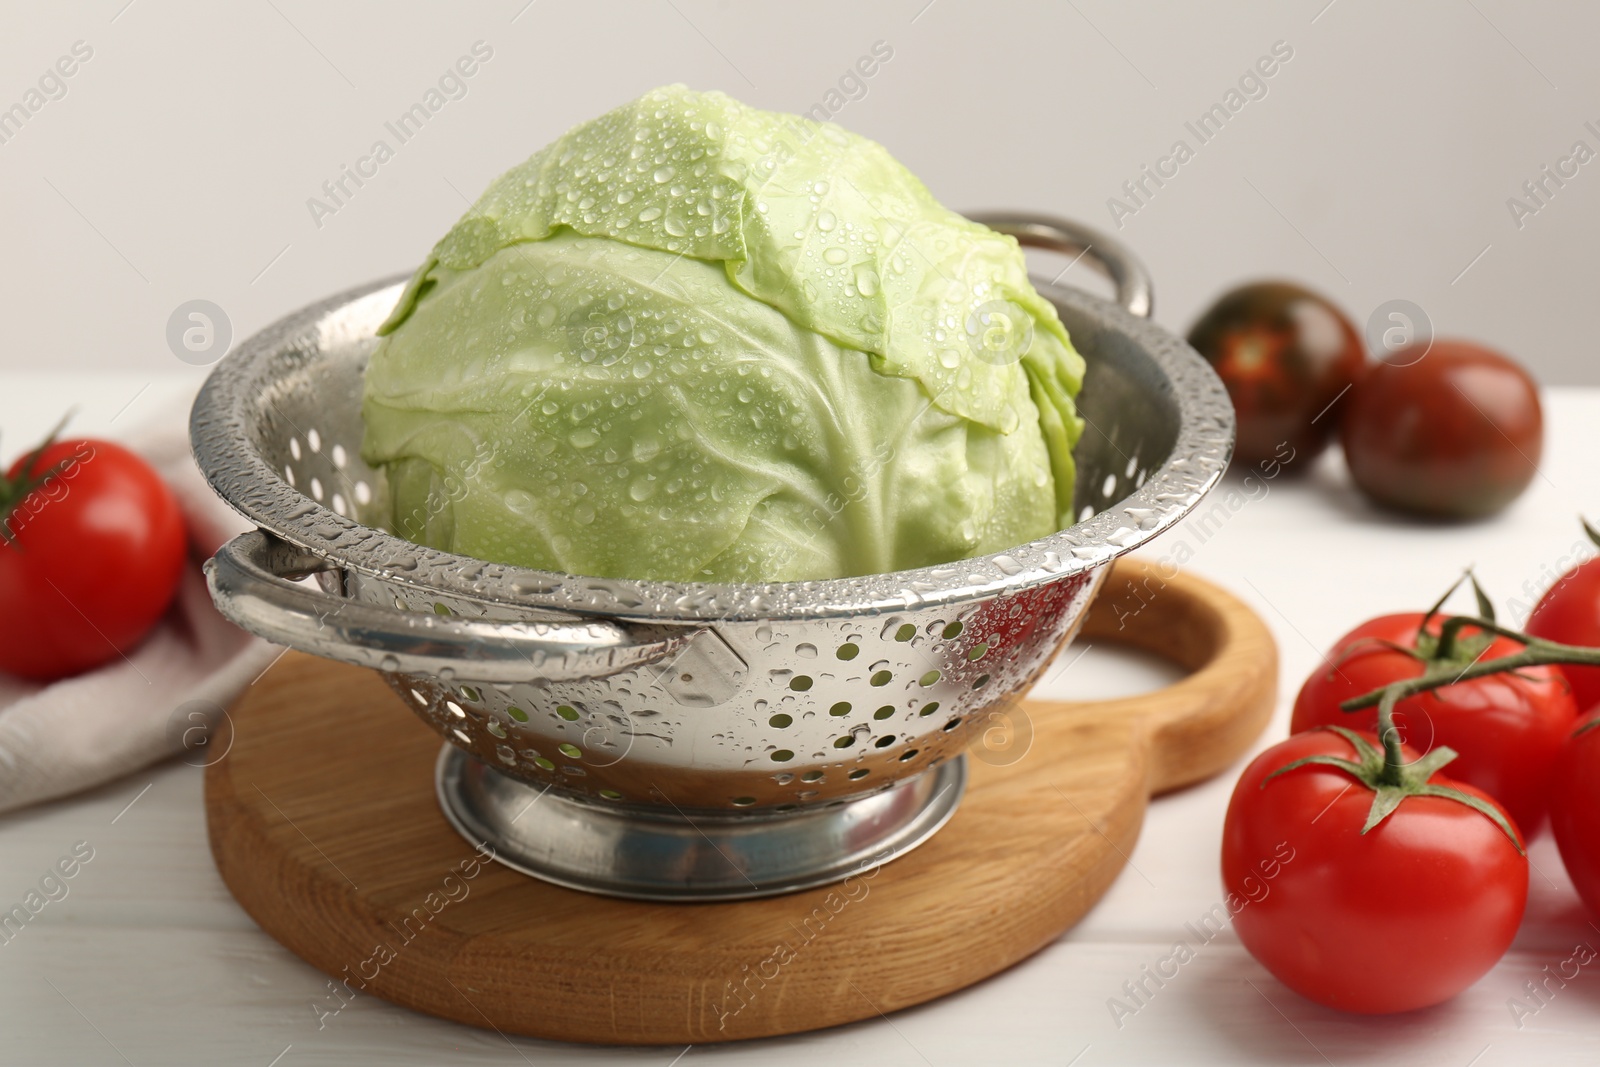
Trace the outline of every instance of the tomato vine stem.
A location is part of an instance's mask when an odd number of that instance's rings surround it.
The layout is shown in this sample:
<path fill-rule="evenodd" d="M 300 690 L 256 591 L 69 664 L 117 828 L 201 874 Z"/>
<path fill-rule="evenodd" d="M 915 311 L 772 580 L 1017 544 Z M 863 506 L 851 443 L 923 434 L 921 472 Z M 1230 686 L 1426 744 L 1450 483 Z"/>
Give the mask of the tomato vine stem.
<path fill-rule="evenodd" d="M 1499 807 L 1453 787 L 1430 782 L 1432 775 L 1457 757 L 1455 751 L 1440 745 L 1416 761 L 1407 762 L 1394 716 L 1397 705 L 1409 697 L 1490 675 L 1519 671 L 1531 667 L 1567 664 L 1600 666 L 1600 648 L 1560 644 L 1500 625 L 1492 618 L 1492 609 L 1474 580 L 1482 616 L 1451 616 L 1442 622 L 1437 640 L 1418 677 L 1397 681 L 1341 703 L 1340 708 L 1349 713 L 1377 705 L 1377 730 L 1381 751 L 1359 734 L 1339 726 L 1325 727 L 1342 735 L 1355 749 L 1356 760 L 1328 755 L 1313 755 L 1297 760 L 1270 775 L 1262 785 L 1287 772 L 1308 764 L 1321 764 L 1340 770 L 1373 790 L 1374 798 L 1363 834 L 1382 823 L 1407 796 L 1440 797 L 1470 806 L 1495 822 L 1520 853 L 1524 848 L 1519 835 Z M 1481 658 L 1491 644 L 1486 641 L 1480 648 L 1463 634 L 1469 629 L 1510 639 L 1524 646 L 1519 651 L 1490 659 Z M 1426 619 L 1418 637 L 1427 632 Z"/>
<path fill-rule="evenodd" d="M 1395 704 L 1414 695 L 1482 677 L 1538 666 L 1568 664 L 1600 666 L 1600 648 L 1561 644 L 1514 630 L 1482 617 L 1453 616 L 1441 624 L 1440 650 L 1447 650 L 1458 639 L 1460 631 L 1470 627 L 1508 638 L 1524 645 L 1521 651 L 1490 659 L 1475 660 L 1461 667 L 1449 660 L 1436 660 L 1418 677 L 1396 682 L 1340 703 L 1341 710 L 1349 712 L 1379 705 L 1380 728 L 1392 727 L 1392 712 Z"/>
<path fill-rule="evenodd" d="M 1347 712 L 1358 711 L 1376 704 L 1378 708 L 1378 731 L 1385 757 L 1382 779 L 1388 785 L 1400 784 L 1404 763 L 1399 732 L 1392 719 L 1397 704 L 1412 696 L 1489 675 L 1519 671 L 1529 667 L 1565 664 L 1600 665 L 1600 648 L 1560 644 L 1503 626 L 1491 619 L 1480 616 L 1451 616 L 1440 627 L 1436 654 L 1419 677 L 1396 682 L 1340 703 L 1341 709 Z M 1475 659 L 1462 666 L 1454 656 L 1463 631 L 1469 628 L 1514 640 L 1524 646 L 1520 651 L 1491 659 Z"/>

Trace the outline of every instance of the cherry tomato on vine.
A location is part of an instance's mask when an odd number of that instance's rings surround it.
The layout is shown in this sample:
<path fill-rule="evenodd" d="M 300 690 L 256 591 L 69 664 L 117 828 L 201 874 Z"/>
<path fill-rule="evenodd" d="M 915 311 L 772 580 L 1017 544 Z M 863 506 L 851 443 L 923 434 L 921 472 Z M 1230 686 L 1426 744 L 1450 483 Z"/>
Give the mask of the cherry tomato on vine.
<path fill-rule="evenodd" d="M 1526 632 L 1550 640 L 1573 645 L 1600 646 L 1600 556 L 1585 561 L 1570 569 L 1548 589 L 1535 606 L 1527 622 Z M 1600 703 L 1600 666 L 1565 665 L 1561 669 L 1570 681 L 1580 711 L 1586 711 Z M 1585 523 L 1586 532 L 1600 547 L 1600 534 Z"/>
<path fill-rule="evenodd" d="M 1409 697 L 1396 706 L 1394 721 L 1403 741 L 1422 753 L 1444 744 L 1459 753 L 1448 769 L 1452 778 L 1475 786 L 1496 799 L 1509 812 L 1526 838 L 1537 833 L 1544 819 L 1552 765 L 1579 712 L 1560 668 L 1542 666 L 1478 678 Z M 1401 613 L 1374 618 L 1344 635 L 1302 687 L 1295 701 L 1290 730 L 1293 734 L 1321 725 L 1338 725 L 1362 731 L 1376 731 L 1376 708 L 1345 713 L 1339 704 L 1394 682 L 1420 677 L 1436 650 L 1442 619 L 1434 617 L 1419 645 L 1423 613 Z M 1488 636 L 1467 628 L 1454 656 L 1460 666 L 1518 652 L 1525 646 L 1509 638 Z"/>
<path fill-rule="evenodd" d="M 1600 708 L 1583 718 L 1564 746 L 1554 769 L 1551 802 L 1552 830 L 1565 866 L 1581 897 L 1592 913 L 1600 917 Z"/>
<path fill-rule="evenodd" d="M 0 483 L 0 637 L 0 671 L 45 682 L 78 673 L 118 657 L 138 644 L 166 611 L 175 594 L 187 552 L 186 530 L 176 499 L 157 473 L 141 457 L 109 441 L 81 439 L 49 442 L 18 460 Z"/>
<path fill-rule="evenodd" d="M 1513 827 L 1485 795 L 1432 769 L 1442 754 L 1427 759 L 1404 749 L 1400 754 L 1413 764 L 1393 810 L 1365 832 L 1379 790 L 1340 768 L 1318 762 L 1293 765 L 1308 758 L 1345 760 L 1372 778 L 1384 759 L 1371 736 L 1320 728 L 1295 735 L 1259 755 L 1240 777 L 1226 814 L 1222 858 L 1225 889 L 1250 898 L 1233 919 L 1241 942 L 1274 976 L 1303 996 L 1332 1008 L 1361 1013 L 1396 1013 L 1440 1003 L 1459 993 L 1493 967 L 1512 942 L 1526 905 L 1529 866 Z M 1280 862 L 1274 878 L 1262 883 L 1260 862 L 1278 855 Z M 1431 794 L 1454 789 L 1456 797 Z"/>

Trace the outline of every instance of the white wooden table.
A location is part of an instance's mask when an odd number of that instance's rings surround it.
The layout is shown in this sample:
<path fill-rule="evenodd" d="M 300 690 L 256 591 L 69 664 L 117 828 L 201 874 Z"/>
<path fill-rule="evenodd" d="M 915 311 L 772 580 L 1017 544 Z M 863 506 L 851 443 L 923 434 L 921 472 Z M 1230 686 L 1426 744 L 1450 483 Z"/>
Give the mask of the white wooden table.
<path fill-rule="evenodd" d="M 1221 820 L 1236 772 L 1154 803 L 1130 866 L 1086 921 L 1033 958 L 975 988 L 894 1016 L 814 1034 L 732 1046 L 603 1050 L 525 1040 L 442 1022 L 363 996 L 320 1029 L 313 1005 L 326 993 L 325 978 L 258 930 L 223 888 L 207 851 L 199 769 L 168 763 L 71 800 L 0 818 L 0 911 L 19 901 L 75 842 L 89 841 L 95 857 L 70 883 L 70 896 L 49 906 L 0 951 L 0 1063 L 147 1064 L 615 1064 L 803 1064 L 861 1062 L 877 1065 L 1066 1064 L 1396 1064 L 1488 1067 L 1513 1063 L 1594 1063 L 1600 1040 L 1600 968 L 1589 967 L 1519 1028 L 1508 1002 L 1524 996 L 1523 984 L 1600 935 L 1579 904 L 1548 835 L 1536 841 L 1529 913 L 1511 954 L 1475 987 L 1445 1006 L 1399 1018 L 1360 1018 L 1324 1010 L 1280 986 L 1226 933 L 1207 946 L 1137 1014 L 1117 1025 L 1107 1003 L 1221 898 L 1218 865 Z M 1262 745 L 1282 736 L 1292 695 L 1328 643 L 1370 614 L 1424 606 L 1469 562 L 1500 601 L 1529 601 L 1578 539 L 1577 511 L 1600 517 L 1600 391 L 1556 390 L 1547 396 L 1548 441 L 1541 476 L 1509 513 L 1487 524 L 1445 528 L 1410 525 L 1371 512 L 1351 490 L 1336 456 L 1298 482 L 1272 482 L 1208 537 L 1180 528 L 1157 545 L 1158 556 L 1188 538 L 1195 572 L 1220 581 L 1257 607 L 1279 638 L 1283 667 L 1279 714 Z M 146 376 L 0 375 L 0 422 L 8 457 L 76 403 L 78 432 L 123 434 L 196 385 L 198 373 L 152 381 Z M 1053 695 L 1108 695 L 1148 686 L 1160 670 L 1093 648 L 1051 685 Z"/>

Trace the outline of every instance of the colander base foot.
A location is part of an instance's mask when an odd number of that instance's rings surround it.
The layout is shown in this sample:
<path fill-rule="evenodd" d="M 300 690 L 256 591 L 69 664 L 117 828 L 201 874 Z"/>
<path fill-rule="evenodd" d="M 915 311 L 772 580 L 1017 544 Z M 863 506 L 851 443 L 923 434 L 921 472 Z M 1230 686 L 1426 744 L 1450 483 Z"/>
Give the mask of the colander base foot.
<path fill-rule="evenodd" d="M 436 761 L 436 790 L 446 818 L 472 845 L 487 844 L 501 864 L 549 882 L 602 895 L 647 900 L 689 902 L 767 897 L 839 881 L 865 873 L 925 841 L 952 816 L 965 788 L 965 758 L 951 760 L 880 793 L 816 809 L 776 814 L 660 814 L 589 804 L 515 781 L 447 743 Z"/>

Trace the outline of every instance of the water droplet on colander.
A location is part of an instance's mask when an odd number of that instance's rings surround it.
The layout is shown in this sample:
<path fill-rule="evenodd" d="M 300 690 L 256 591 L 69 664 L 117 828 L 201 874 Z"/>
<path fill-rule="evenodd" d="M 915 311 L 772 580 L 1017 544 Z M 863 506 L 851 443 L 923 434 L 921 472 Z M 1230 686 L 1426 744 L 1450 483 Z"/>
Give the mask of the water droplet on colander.
<path fill-rule="evenodd" d="M 382 672 L 393 673 L 399 671 L 400 667 L 400 663 L 398 658 L 391 654 L 386 654 L 381 659 L 377 668 Z"/>
<path fill-rule="evenodd" d="M 1004 575 L 1013 576 L 1023 571 L 1023 566 L 1011 556 L 1002 554 L 994 557 L 992 562 Z"/>
<path fill-rule="evenodd" d="M 532 576 L 518 576 L 512 580 L 511 586 L 514 592 L 520 595 L 531 595 L 544 594 L 554 591 L 557 587 L 557 583 L 551 580 Z"/>

